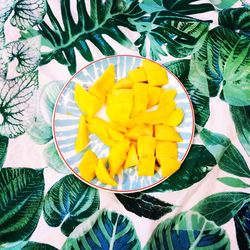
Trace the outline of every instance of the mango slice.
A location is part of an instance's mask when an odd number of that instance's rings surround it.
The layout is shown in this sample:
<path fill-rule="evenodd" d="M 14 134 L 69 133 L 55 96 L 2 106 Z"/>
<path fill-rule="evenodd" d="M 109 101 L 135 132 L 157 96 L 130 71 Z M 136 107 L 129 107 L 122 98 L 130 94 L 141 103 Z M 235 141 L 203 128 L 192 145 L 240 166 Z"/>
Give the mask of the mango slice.
<path fill-rule="evenodd" d="M 137 140 L 140 136 L 145 135 L 149 136 L 153 136 L 153 125 L 147 124 L 139 124 L 141 125 L 137 125 L 134 127 L 130 128 L 126 134 L 126 137 L 132 140 Z"/>
<path fill-rule="evenodd" d="M 127 77 L 123 78 L 121 78 L 121 79 L 117 81 L 113 88 L 114 89 L 131 89 L 133 85 L 133 82 L 131 78 Z"/>
<path fill-rule="evenodd" d="M 181 166 L 181 162 L 175 159 L 165 158 L 163 159 L 161 159 L 161 170 L 163 177 L 168 177 L 175 173 L 180 167 Z"/>
<path fill-rule="evenodd" d="M 79 84 L 76 84 L 75 87 L 74 95 L 74 99 L 75 101 L 82 113 L 84 113 L 89 116 L 91 117 L 95 115 L 100 109 L 102 106 L 102 102 L 95 97 L 86 90 Z"/>
<path fill-rule="evenodd" d="M 142 63 L 143 63 L 143 67 L 145 71 L 147 79 L 149 84 L 153 86 L 162 86 L 168 83 L 168 77 L 166 69 L 158 64 L 149 60 L 144 59 Z"/>
<path fill-rule="evenodd" d="M 89 88 L 89 92 L 98 98 L 103 103 L 105 102 L 106 96 L 106 95 L 115 84 L 115 68 L 113 64 L 110 64 L 108 67 L 97 81 Z"/>
<path fill-rule="evenodd" d="M 181 136 L 179 134 L 175 129 L 176 128 L 165 125 L 157 124 L 159 125 L 155 125 L 155 138 L 158 140 L 164 140 L 168 141 L 181 142 L 183 140 Z"/>
<path fill-rule="evenodd" d="M 110 168 L 110 174 L 112 177 L 117 174 L 118 171 L 122 166 L 126 160 L 128 151 L 129 151 L 129 140 L 128 140 L 124 139 L 126 140 L 121 141 L 112 147 L 111 147 L 108 159 Z"/>
<path fill-rule="evenodd" d="M 87 150 L 84 154 L 82 159 L 78 167 L 80 175 L 83 179 L 89 182 L 95 177 L 95 171 L 97 164 L 98 160 L 95 154 L 91 150 Z"/>
<path fill-rule="evenodd" d="M 148 87 L 148 108 L 150 108 L 158 104 L 162 93 L 163 91 L 163 89 L 159 87 L 155 87 L 150 85 Z"/>
<path fill-rule="evenodd" d="M 161 159 L 167 158 L 176 159 L 178 158 L 178 148 L 177 143 L 173 142 L 165 141 L 156 141 L 156 157 L 157 161 L 161 164 Z"/>
<path fill-rule="evenodd" d="M 100 160 L 99 158 L 97 165 L 95 169 L 96 176 L 102 183 L 113 186 L 117 186 L 118 185 L 116 181 L 111 177 L 105 165 L 106 165 L 106 160 L 105 158 L 101 158 Z"/>
<path fill-rule="evenodd" d="M 88 130 L 86 120 L 84 115 L 81 115 L 79 122 L 78 129 L 78 131 L 75 143 L 75 151 L 78 153 L 84 149 L 87 145 L 89 142 L 88 134 Z"/>
<path fill-rule="evenodd" d="M 141 176 L 152 176 L 154 175 L 155 165 L 155 157 L 153 156 L 144 156 L 139 159 L 138 170 L 138 175 Z"/>
<path fill-rule="evenodd" d="M 135 83 L 136 82 L 147 82 L 147 80 L 148 80 L 143 67 L 136 67 L 138 68 L 129 71 L 128 74 L 129 78 L 133 80 L 132 81 Z"/>
<path fill-rule="evenodd" d="M 146 111 L 148 103 L 148 85 L 143 83 L 135 83 L 133 86 L 133 94 L 134 100 L 132 109 L 130 117 L 133 117 L 142 112 Z"/>
<path fill-rule="evenodd" d="M 121 123 L 124 121 L 128 120 L 132 109 L 133 103 L 133 91 L 130 89 L 116 89 L 118 90 L 113 90 L 111 94 L 108 96 L 107 103 L 107 107 L 106 112 L 111 121 L 115 121 Z"/>
<path fill-rule="evenodd" d="M 156 142 L 154 137 L 150 136 L 140 136 L 137 141 L 137 151 L 139 158 L 149 156 L 154 156 L 155 152 L 155 146 Z"/>
<path fill-rule="evenodd" d="M 161 95 L 160 98 L 159 103 L 159 107 L 164 107 L 169 103 L 174 102 L 174 99 L 177 93 L 175 89 L 166 89 L 168 90 L 164 90 Z"/>
<path fill-rule="evenodd" d="M 127 130 L 126 126 L 120 123 L 112 121 L 109 122 L 111 123 L 109 123 L 112 128 L 120 132 L 125 133 L 127 132 Z"/>
<path fill-rule="evenodd" d="M 125 169 L 130 167 L 138 165 L 139 159 L 138 161 L 138 157 L 136 151 L 135 145 L 132 143 L 129 148 L 128 155 L 127 153 L 127 157 L 124 167 Z"/>
<path fill-rule="evenodd" d="M 182 122 L 184 115 L 183 110 L 180 108 L 176 108 L 174 111 L 168 118 L 164 123 L 165 125 L 172 126 L 176 126 L 180 125 L 181 121 Z"/>

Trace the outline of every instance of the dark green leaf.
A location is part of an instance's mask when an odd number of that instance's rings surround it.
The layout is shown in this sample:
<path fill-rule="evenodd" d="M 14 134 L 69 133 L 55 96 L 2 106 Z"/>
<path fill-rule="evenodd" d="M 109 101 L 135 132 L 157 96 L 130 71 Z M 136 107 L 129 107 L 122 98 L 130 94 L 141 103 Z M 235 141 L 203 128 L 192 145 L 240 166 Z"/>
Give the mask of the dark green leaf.
<path fill-rule="evenodd" d="M 159 219 L 164 215 L 167 213 L 171 212 L 174 208 L 173 204 L 166 203 L 152 196 L 145 194 L 138 192 L 140 193 L 126 194 L 116 194 L 117 199 L 119 200 L 128 211 L 132 212 L 141 217 L 143 217 L 155 220 Z"/>
<path fill-rule="evenodd" d="M 224 224 L 234 217 L 236 213 L 240 210 L 243 205 L 250 199 L 250 195 L 246 193 L 240 192 L 220 192 L 222 193 L 217 193 L 207 197 L 206 198 L 202 200 L 192 208 L 193 211 L 197 211 L 198 212 L 209 220 L 214 221 L 217 225 L 221 225 Z"/>
<path fill-rule="evenodd" d="M 133 250 L 137 250 L 141 249 L 139 240 L 137 236 L 136 232 L 130 220 L 126 217 L 120 214 L 113 212 L 111 212 L 104 210 L 99 211 L 91 217 L 89 219 L 86 223 L 83 223 L 78 227 L 75 230 L 67 239 L 63 246 L 63 250 L 73 249 L 76 247 L 79 249 L 114 249 Z"/>
<path fill-rule="evenodd" d="M 205 96 L 188 80 L 188 76 L 190 67 L 190 60 L 185 59 L 183 60 L 174 61 L 164 64 L 164 66 L 165 66 L 178 77 L 186 89 L 191 99 L 194 110 L 195 116 L 195 123 L 200 126 L 205 126 L 206 123 L 210 115 L 209 98 Z"/>
<path fill-rule="evenodd" d="M 50 245 L 42 243 L 34 242 L 31 241 L 27 243 L 22 249 L 23 250 L 56 250 L 58 249 Z"/>
<path fill-rule="evenodd" d="M 236 129 L 237 135 L 242 145 L 249 156 L 250 156 L 250 106 L 238 107 L 234 106 L 230 106 L 230 110 L 234 123 Z"/>
<path fill-rule="evenodd" d="M 61 230 L 67 237 L 75 228 L 75 227 L 99 209 L 99 191 L 89 186 L 81 181 L 73 175 L 67 175 L 59 181 L 53 185 L 46 195 L 43 208 L 45 221 L 52 227 L 57 227 L 61 225 Z"/>
<path fill-rule="evenodd" d="M 225 9 L 219 12 L 219 23 L 220 25 L 233 30 L 239 30 L 241 34 L 248 36 L 250 36 L 250 9 L 246 7 L 242 7 L 244 8 L 233 8 Z"/>
<path fill-rule="evenodd" d="M 250 208 L 250 204 L 248 201 L 238 212 L 234 217 L 234 219 L 236 230 L 236 235 L 239 249 L 241 250 L 250 249 Z"/>
<path fill-rule="evenodd" d="M 217 180 L 218 180 L 226 185 L 233 187 L 240 188 L 246 188 L 250 187 L 250 185 L 237 178 L 229 177 L 220 177 L 222 178 L 217 178 Z"/>
<path fill-rule="evenodd" d="M 223 89 L 221 93 L 225 101 L 232 105 L 239 106 L 244 106 L 249 104 L 250 88 L 250 69 L 249 65 L 250 61 L 250 41 L 246 36 L 241 36 L 235 32 L 221 27 L 216 27 L 208 32 L 208 35 L 201 49 L 192 55 L 190 67 L 189 79 L 205 96 L 215 96 L 219 93 L 221 84 L 223 84 Z"/>
<path fill-rule="evenodd" d="M 160 184 L 148 190 L 147 192 L 163 192 L 169 190 L 176 191 L 184 189 L 189 187 L 203 179 L 216 163 L 215 159 L 211 153 L 207 150 L 205 146 L 201 145 L 197 145 L 193 144 L 186 158 L 182 164 L 180 169 L 166 180 Z"/>
<path fill-rule="evenodd" d="M 0 169 L 1 169 L 4 163 L 6 156 L 8 145 L 9 139 L 7 137 L 3 136 L 0 135 Z"/>
<path fill-rule="evenodd" d="M 237 148 L 231 143 L 230 139 L 225 136 L 220 134 L 214 133 L 206 129 L 203 129 L 200 134 L 200 137 L 204 143 L 207 149 L 212 153 L 221 169 L 229 173 L 242 177 L 246 177 L 250 178 L 250 171 L 245 160 Z"/>
<path fill-rule="evenodd" d="M 31 236 L 37 225 L 41 214 L 44 190 L 44 183 L 43 170 L 36 170 L 28 168 L 19 168 L 15 169 L 7 168 L 3 168 L 0 172 L 0 215 L 1 213 L 0 222 L 0 245 L 7 242 L 14 242 L 22 240 L 26 240 Z"/>
<path fill-rule="evenodd" d="M 217 226 L 214 222 L 208 220 L 204 217 L 198 213 L 190 211 L 186 212 L 183 212 L 179 214 L 172 218 L 166 220 L 160 223 L 156 228 L 151 237 L 147 243 L 144 249 L 146 250 L 167 249 L 178 250 L 201 249 L 223 249 L 230 250 L 230 243 L 225 231 L 221 228 Z"/>
<path fill-rule="evenodd" d="M 28 73 L 10 80 L 6 80 L 0 79 L 0 112 L 2 120 L 0 126 L 0 134 L 8 137 L 13 138 L 18 136 L 24 133 L 28 127 L 32 124 L 34 118 L 35 112 L 35 100 L 33 96 L 38 87 L 38 72 L 36 71 L 34 72 Z"/>

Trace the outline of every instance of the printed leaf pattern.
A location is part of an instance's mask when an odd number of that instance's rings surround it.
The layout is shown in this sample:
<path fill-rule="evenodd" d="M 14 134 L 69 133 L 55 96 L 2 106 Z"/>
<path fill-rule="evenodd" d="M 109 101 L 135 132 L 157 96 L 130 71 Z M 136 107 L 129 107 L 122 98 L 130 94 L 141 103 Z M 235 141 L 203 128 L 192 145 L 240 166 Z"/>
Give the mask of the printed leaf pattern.
<path fill-rule="evenodd" d="M 171 212 L 174 208 L 174 206 L 168 203 L 166 203 L 152 196 L 138 192 L 137 193 L 129 194 L 116 194 L 117 199 L 119 200 L 128 211 L 132 212 L 141 217 L 143 217 L 155 220 L 159 219 L 164 215 L 167 213 Z"/>
<path fill-rule="evenodd" d="M 22 240 L 26 240 L 31 236 L 37 225 L 41 214 L 44 188 L 44 182 L 43 171 L 42 169 L 36 170 L 28 168 L 19 168 L 15 169 L 9 168 L 3 168 L 0 172 L 0 212 L 1 216 L 0 221 L 1 228 L 0 229 L 0 245 L 9 242 L 14 242 Z"/>
<path fill-rule="evenodd" d="M 0 136 L 0 169 L 1 169 L 4 163 L 6 156 L 8 145 L 9 141 L 8 137 L 2 136 Z"/>
<path fill-rule="evenodd" d="M 98 190 L 92 188 L 81 181 L 73 175 L 67 175 L 58 182 L 54 184 L 47 194 L 45 198 L 43 210 L 44 212 L 44 219 L 50 226 L 55 227 L 61 226 L 61 232 L 67 236 L 75 229 L 75 227 L 99 209 L 99 195 Z"/>
<path fill-rule="evenodd" d="M 220 177 L 222 178 L 217 178 L 218 180 L 226 185 L 237 188 L 246 188 L 250 187 L 250 185 L 237 178 L 229 177 Z"/>
<path fill-rule="evenodd" d="M 33 249 L 38 250 L 56 250 L 58 249 L 50 245 L 46 244 L 39 243 L 30 241 L 31 242 L 29 242 L 21 249 L 24 250 L 35 250 Z"/>

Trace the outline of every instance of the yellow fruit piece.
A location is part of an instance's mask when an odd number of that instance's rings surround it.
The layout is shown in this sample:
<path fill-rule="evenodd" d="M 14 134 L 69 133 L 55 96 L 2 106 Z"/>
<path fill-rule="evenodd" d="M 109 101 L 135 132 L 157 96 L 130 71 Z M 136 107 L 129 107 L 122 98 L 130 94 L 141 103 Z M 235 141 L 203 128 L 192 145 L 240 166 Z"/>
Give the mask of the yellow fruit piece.
<path fill-rule="evenodd" d="M 155 165 L 155 157 L 153 156 L 144 156 L 139 159 L 138 170 L 138 175 L 141 176 L 152 176 L 154 175 Z"/>
<path fill-rule="evenodd" d="M 115 121 L 121 123 L 124 121 L 128 120 L 130 115 L 133 104 L 133 91 L 130 89 L 120 89 L 116 90 L 113 90 L 111 94 L 108 97 L 107 102 L 107 106 L 106 110 L 108 117 L 109 115 L 110 120 Z"/>
<path fill-rule="evenodd" d="M 120 141 L 124 139 L 125 138 L 124 134 L 123 134 L 120 132 L 112 128 L 109 123 L 107 123 L 106 128 L 110 139 L 114 141 Z"/>
<path fill-rule="evenodd" d="M 175 159 L 165 158 L 163 159 L 161 159 L 161 169 L 163 177 L 168 177 L 175 173 L 180 167 L 181 166 L 181 162 Z"/>
<path fill-rule="evenodd" d="M 97 136 L 101 138 L 102 137 L 109 138 L 109 137 L 106 127 L 106 121 L 105 121 L 102 119 L 98 117 L 94 117 L 90 119 L 89 119 L 88 123 L 88 127 L 90 132 L 97 135 Z"/>
<path fill-rule="evenodd" d="M 111 63 L 108 67 L 96 82 L 89 88 L 89 92 L 98 98 L 103 103 L 105 102 L 106 96 L 107 94 L 110 90 L 115 84 L 115 66 L 112 64 Z"/>
<path fill-rule="evenodd" d="M 163 107 L 167 105 L 169 103 L 174 102 L 175 97 L 177 93 L 175 89 L 167 89 L 169 90 L 164 90 L 161 95 L 160 98 L 159 103 L 159 107 Z"/>
<path fill-rule="evenodd" d="M 170 141 L 181 142 L 183 140 L 181 136 L 179 134 L 175 129 L 176 128 L 165 125 L 157 124 L 159 125 L 155 125 L 155 138 L 158 140 L 163 140 Z"/>
<path fill-rule="evenodd" d="M 84 149 L 87 145 L 89 142 L 88 134 L 88 130 L 86 120 L 84 115 L 81 115 L 79 122 L 78 128 L 78 132 L 76 137 L 75 146 L 75 151 L 78 153 Z"/>
<path fill-rule="evenodd" d="M 116 83 L 113 88 L 114 89 L 131 89 L 133 85 L 133 82 L 131 78 L 127 77 L 126 78 L 122 78 L 116 82 Z"/>
<path fill-rule="evenodd" d="M 146 75 L 143 67 L 136 67 L 138 68 L 129 71 L 128 74 L 129 78 L 131 78 L 134 83 L 137 82 L 147 82 L 147 77 Z"/>
<path fill-rule="evenodd" d="M 110 172 L 111 176 L 113 177 L 117 174 L 119 169 L 121 168 L 124 163 L 127 157 L 127 154 L 129 150 L 129 144 L 130 144 L 129 140 L 123 140 L 111 147 L 108 159 L 109 160 Z"/>
<path fill-rule="evenodd" d="M 134 100 L 132 109 L 130 117 L 133 117 L 142 112 L 146 111 L 148 103 L 148 84 L 140 83 L 135 83 L 133 86 L 133 94 Z"/>
<path fill-rule="evenodd" d="M 109 122 L 109 123 L 112 128 L 120 132 L 125 133 L 127 132 L 127 130 L 126 126 L 120 123 L 112 121 Z"/>
<path fill-rule="evenodd" d="M 162 95 L 163 90 L 162 88 L 149 85 L 148 88 L 148 108 L 150 108 L 158 104 L 160 99 L 161 93 Z"/>
<path fill-rule="evenodd" d="M 97 177 L 99 181 L 105 184 L 112 186 L 117 186 L 117 182 L 111 177 L 105 165 L 106 165 L 106 159 L 100 158 L 102 159 L 99 159 L 96 167 L 95 170 L 96 177 Z"/>
<path fill-rule="evenodd" d="M 91 150 L 87 150 L 84 154 L 82 159 L 78 167 L 80 175 L 83 179 L 89 182 L 95 177 L 95 169 L 97 165 L 98 160 L 95 154 Z"/>
<path fill-rule="evenodd" d="M 155 152 L 155 146 L 156 142 L 154 137 L 150 136 L 140 136 L 137 141 L 137 152 L 140 160 L 141 156 L 142 157 L 154 156 Z"/>
<path fill-rule="evenodd" d="M 161 164 L 161 159 L 167 158 L 176 159 L 177 159 L 178 155 L 178 148 L 177 143 L 173 142 L 163 141 L 156 141 L 156 157 L 157 161 Z"/>
<path fill-rule="evenodd" d="M 143 67 L 145 71 L 147 79 L 148 79 L 148 83 L 153 86 L 162 86 L 168 83 L 168 79 L 167 70 L 163 67 L 157 63 L 153 62 L 149 60 L 144 59 L 143 62 Z"/>
<path fill-rule="evenodd" d="M 130 139 L 131 140 L 137 140 L 140 136 L 145 135 L 149 136 L 153 136 L 153 125 L 147 124 L 139 124 L 141 125 L 137 125 L 134 127 L 129 129 L 127 133 L 126 132 L 126 137 Z"/>
<path fill-rule="evenodd" d="M 172 126 L 176 126 L 180 125 L 183 119 L 184 115 L 183 110 L 180 108 L 176 108 L 174 111 L 168 118 L 164 123 L 165 125 Z"/>
<path fill-rule="evenodd" d="M 138 161 L 138 157 L 136 151 L 135 145 L 132 143 L 129 148 L 128 155 L 127 153 L 127 157 L 124 167 L 125 169 L 130 167 L 138 165 L 139 159 Z"/>
<path fill-rule="evenodd" d="M 102 106 L 102 102 L 95 97 L 86 90 L 79 84 L 76 84 L 75 87 L 74 95 L 74 99 L 76 103 L 82 112 L 91 117 L 95 115 L 100 109 Z"/>

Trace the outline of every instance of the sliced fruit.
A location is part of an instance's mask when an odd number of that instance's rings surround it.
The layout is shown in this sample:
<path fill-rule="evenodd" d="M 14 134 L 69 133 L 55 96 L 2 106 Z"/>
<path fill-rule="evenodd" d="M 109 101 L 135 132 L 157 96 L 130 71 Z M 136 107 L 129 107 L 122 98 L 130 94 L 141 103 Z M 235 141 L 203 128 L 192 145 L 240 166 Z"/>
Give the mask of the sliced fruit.
<path fill-rule="evenodd" d="M 146 75 L 143 67 L 136 67 L 138 68 L 129 71 L 128 74 L 129 78 L 131 78 L 134 83 L 137 82 L 147 82 L 147 77 Z"/>
<path fill-rule="evenodd" d="M 177 93 L 175 89 L 167 89 L 169 90 L 164 90 L 161 95 L 160 98 L 159 103 L 159 107 L 164 107 L 168 104 L 172 102 L 174 102 L 175 97 Z"/>
<path fill-rule="evenodd" d="M 126 133 L 127 131 L 127 130 L 126 126 L 120 123 L 112 121 L 109 122 L 109 123 L 112 128 L 120 132 Z"/>
<path fill-rule="evenodd" d="M 97 135 L 97 136 L 101 138 L 102 137 L 109 138 L 109 136 L 106 128 L 106 124 L 107 122 L 102 119 L 98 117 L 94 117 L 90 119 L 89 119 L 88 123 L 88 127 L 90 132 Z"/>
<path fill-rule="evenodd" d="M 151 136 L 141 136 L 138 138 L 137 145 L 137 151 L 139 158 L 149 156 L 154 156 L 155 150 L 155 138 Z"/>
<path fill-rule="evenodd" d="M 174 159 L 176 160 L 178 156 L 178 148 L 177 143 L 173 142 L 165 141 L 156 141 L 156 157 L 157 161 L 161 164 L 161 159 L 168 158 Z"/>
<path fill-rule="evenodd" d="M 88 145 L 89 141 L 88 134 L 88 130 L 86 120 L 84 115 L 81 115 L 79 122 L 78 128 L 78 132 L 76 137 L 75 146 L 75 150 L 78 154 L 81 151 Z"/>
<path fill-rule="evenodd" d="M 127 77 L 126 78 L 122 78 L 116 82 L 116 83 L 113 88 L 114 89 L 131 89 L 133 85 L 133 82 L 131 78 Z"/>
<path fill-rule="evenodd" d="M 155 125 L 155 138 L 158 140 L 164 140 L 168 141 L 181 142 L 183 140 L 182 138 L 179 134 L 174 127 L 172 127 L 165 125 L 157 124 L 159 125 Z"/>
<path fill-rule="evenodd" d="M 163 177 L 168 177 L 175 173 L 180 167 L 181 166 L 181 162 L 175 159 L 166 158 L 162 158 L 164 159 L 161 159 L 161 169 Z"/>
<path fill-rule="evenodd" d="M 159 87 L 154 87 L 156 86 L 149 85 L 148 88 L 148 108 L 150 108 L 158 104 L 159 104 L 160 97 L 163 91 L 163 89 Z"/>
<path fill-rule="evenodd" d="M 155 157 L 153 156 L 144 156 L 139 159 L 138 170 L 138 175 L 141 176 L 152 176 L 154 175 L 155 165 Z"/>
<path fill-rule="evenodd" d="M 132 140 L 137 140 L 140 136 L 145 135 L 149 136 L 153 136 L 153 125 L 149 124 L 139 124 L 141 125 L 136 125 L 135 127 L 128 129 L 128 132 L 126 133 L 126 137 Z"/>
<path fill-rule="evenodd" d="M 132 143 L 129 148 L 128 155 L 127 153 L 127 157 L 124 167 L 125 169 L 130 167 L 138 165 L 138 161 L 139 162 L 137 154 L 135 145 Z"/>
<path fill-rule="evenodd" d="M 183 111 L 181 108 L 176 108 L 174 111 L 168 118 L 164 123 L 164 124 L 170 126 L 174 126 L 172 127 L 180 125 L 182 121 L 184 116 L 184 112 Z"/>

